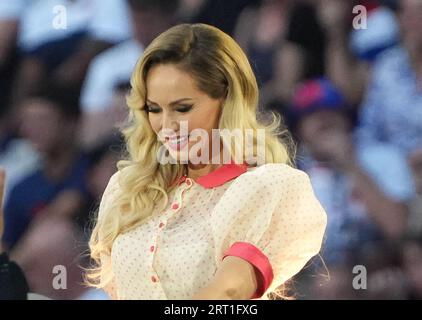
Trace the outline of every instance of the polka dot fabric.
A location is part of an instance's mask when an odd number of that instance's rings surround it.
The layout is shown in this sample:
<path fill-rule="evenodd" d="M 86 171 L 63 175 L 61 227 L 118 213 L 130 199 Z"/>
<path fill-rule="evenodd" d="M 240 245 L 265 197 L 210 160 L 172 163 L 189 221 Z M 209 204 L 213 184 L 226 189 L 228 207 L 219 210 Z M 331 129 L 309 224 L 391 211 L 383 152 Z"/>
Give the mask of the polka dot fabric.
<path fill-rule="evenodd" d="M 300 271 L 309 260 L 319 252 L 326 226 L 326 214 L 314 194 L 308 176 L 303 172 L 283 164 L 266 164 L 255 168 L 249 168 L 244 172 L 228 175 L 227 181 L 214 185 L 208 181 L 206 187 L 188 178 L 183 179 L 177 187 L 169 195 L 169 204 L 163 212 L 155 212 L 148 222 L 124 234 L 119 235 L 113 244 L 111 256 L 102 258 L 111 259 L 114 276 L 113 284 L 106 289 L 112 298 L 121 299 L 191 299 L 196 292 L 210 283 L 225 254 L 230 253 L 230 249 L 236 241 L 250 244 L 257 248 L 267 257 L 275 276 L 265 292 L 270 292 Z M 118 192 L 117 172 L 110 180 L 100 206 L 100 216 L 109 208 L 109 204 Z M 205 182 L 206 176 L 200 179 Z"/>

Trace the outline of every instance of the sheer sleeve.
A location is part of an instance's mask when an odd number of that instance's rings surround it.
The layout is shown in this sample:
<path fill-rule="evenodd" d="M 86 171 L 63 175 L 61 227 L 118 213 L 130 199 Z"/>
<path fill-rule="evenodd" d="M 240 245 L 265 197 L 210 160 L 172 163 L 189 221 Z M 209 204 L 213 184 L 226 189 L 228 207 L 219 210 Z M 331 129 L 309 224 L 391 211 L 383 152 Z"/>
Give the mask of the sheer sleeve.
<path fill-rule="evenodd" d="M 283 164 L 266 164 L 250 172 L 245 173 L 235 180 L 223 196 L 213 211 L 211 221 L 216 250 L 216 258 L 219 262 L 227 256 L 236 256 L 248 261 L 255 267 L 259 275 L 257 292 L 253 298 L 259 298 L 267 292 L 271 292 L 301 270 L 309 260 L 319 252 L 322 243 L 327 221 L 326 213 L 314 195 L 309 179 L 306 173 Z"/>

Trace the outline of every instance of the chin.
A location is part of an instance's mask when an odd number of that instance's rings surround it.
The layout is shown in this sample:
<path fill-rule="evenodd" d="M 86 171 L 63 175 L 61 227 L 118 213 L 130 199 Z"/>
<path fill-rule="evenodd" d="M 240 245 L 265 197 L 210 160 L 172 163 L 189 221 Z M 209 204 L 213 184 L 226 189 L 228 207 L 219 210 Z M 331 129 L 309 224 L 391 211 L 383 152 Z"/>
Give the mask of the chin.
<path fill-rule="evenodd" d="M 170 151 L 170 156 L 179 163 L 188 163 L 189 159 L 189 156 L 183 152 L 173 151 L 174 150 Z"/>

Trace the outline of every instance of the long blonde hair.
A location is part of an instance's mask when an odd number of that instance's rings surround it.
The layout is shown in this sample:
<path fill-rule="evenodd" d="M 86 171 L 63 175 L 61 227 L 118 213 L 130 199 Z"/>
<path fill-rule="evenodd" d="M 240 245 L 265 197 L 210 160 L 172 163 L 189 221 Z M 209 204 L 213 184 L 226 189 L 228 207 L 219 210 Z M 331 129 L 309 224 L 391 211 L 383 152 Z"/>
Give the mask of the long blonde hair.
<path fill-rule="evenodd" d="M 203 24 L 182 24 L 171 28 L 157 37 L 146 49 L 142 57 L 138 62 L 131 78 L 131 90 L 127 98 L 129 110 L 128 124 L 122 131 L 126 141 L 127 157 L 117 163 L 120 192 L 112 208 L 102 213 L 93 230 L 90 241 L 91 258 L 96 262 L 97 267 L 90 270 L 87 279 L 90 285 L 105 287 L 111 279 L 111 264 L 109 260 L 101 261 L 101 255 L 110 256 L 112 245 L 117 236 L 131 230 L 144 223 L 152 214 L 154 207 L 161 202 L 163 210 L 168 202 L 168 194 L 173 188 L 171 183 L 184 174 L 184 164 L 159 164 L 156 155 L 161 145 L 151 127 L 144 107 L 146 98 L 146 75 L 153 65 L 172 63 L 188 73 L 196 80 L 198 88 L 213 98 L 224 98 L 218 129 L 265 130 L 265 163 L 285 163 L 292 164 L 292 147 L 291 140 L 283 143 L 281 136 L 289 138 L 288 132 L 280 127 L 281 118 L 273 113 L 271 121 L 257 118 L 258 90 L 256 79 L 246 56 L 237 43 L 229 36 L 217 28 Z"/>

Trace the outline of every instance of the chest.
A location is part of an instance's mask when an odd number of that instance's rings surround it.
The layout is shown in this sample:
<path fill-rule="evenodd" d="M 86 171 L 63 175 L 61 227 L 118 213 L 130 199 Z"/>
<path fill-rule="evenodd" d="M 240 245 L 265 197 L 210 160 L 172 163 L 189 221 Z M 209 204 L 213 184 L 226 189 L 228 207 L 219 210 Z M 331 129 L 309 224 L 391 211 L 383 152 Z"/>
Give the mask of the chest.
<path fill-rule="evenodd" d="M 169 198 L 170 202 L 166 210 L 159 214 L 153 215 L 149 221 L 118 237 L 113 246 L 112 254 L 113 268 L 119 285 L 119 289 L 126 298 L 134 298 L 143 299 L 142 292 L 148 292 L 148 299 L 152 296 L 152 291 L 159 293 L 169 299 L 189 299 L 194 292 L 207 285 L 217 270 L 216 249 L 211 227 L 210 216 L 214 201 L 212 192 L 198 193 L 182 189 Z"/>

